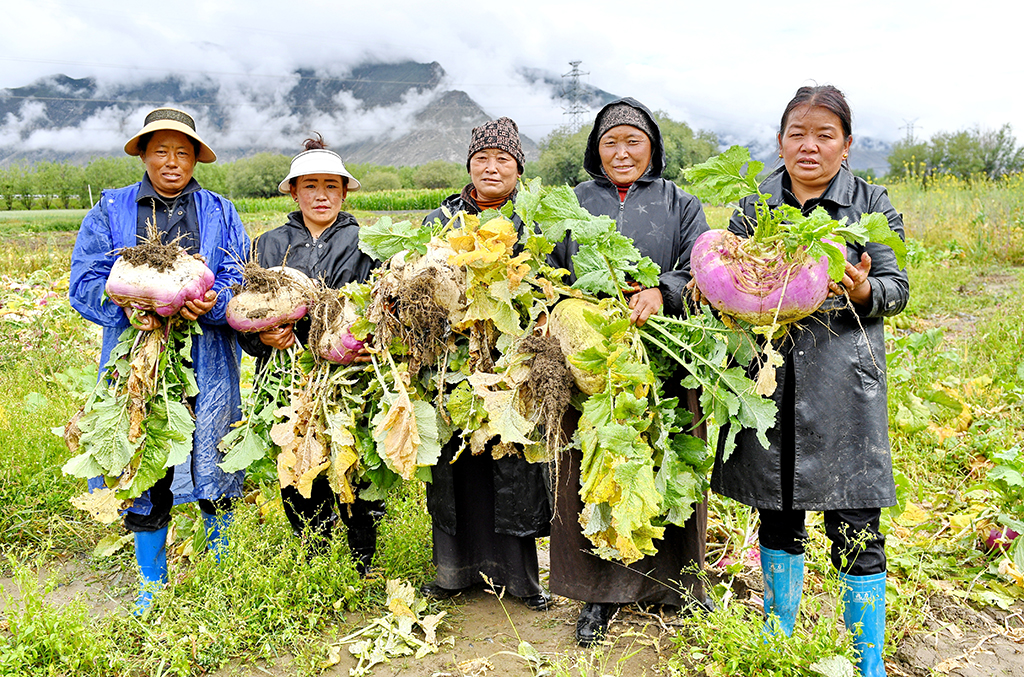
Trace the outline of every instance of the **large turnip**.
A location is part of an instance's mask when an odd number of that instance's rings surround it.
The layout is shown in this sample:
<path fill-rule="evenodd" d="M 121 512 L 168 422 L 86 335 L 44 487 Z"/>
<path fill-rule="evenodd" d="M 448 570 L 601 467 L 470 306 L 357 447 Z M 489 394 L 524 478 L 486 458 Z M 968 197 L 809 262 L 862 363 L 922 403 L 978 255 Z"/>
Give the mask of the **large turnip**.
<path fill-rule="evenodd" d="M 335 290 L 324 289 L 314 297 L 309 313 L 311 319 L 310 346 L 317 358 L 336 364 L 349 365 L 364 347 L 365 342 L 355 338 L 351 332 L 351 327 L 358 319 L 357 311 L 352 301 Z"/>
<path fill-rule="evenodd" d="M 239 332 L 262 332 L 297 321 L 306 315 L 309 299 L 315 287 L 311 280 L 299 270 L 281 266 L 265 269 L 252 262 L 245 266 L 243 273 L 243 283 L 236 291 L 227 308 L 227 323 Z"/>
<path fill-rule="evenodd" d="M 214 284 L 214 275 L 198 255 L 190 255 L 177 244 L 163 245 L 153 242 L 148 242 L 138 246 L 122 249 L 109 274 L 106 285 L 106 295 L 121 307 L 153 312 L 165 318 L 176 313 L 189 301 L 202 299 Z"/>
<path fill-rule="evenodd" d="M 547 321 L 547 327 L 550 334 L 558 339 L 563 354 L 569 358 L 577 353 L 600 344 L 604 339 L 603 335 L 587 321 L 585 312 L 602 313 L 598 305 L 582 299 L 569 298 L 561 301 L 554 307 Z M 590 395 L 603 391 L 607 385 L 605 377 L 584 370 L 578 367 L 569 359 L 568 366 L 576 385 L 582 393 Z"/>
<path fill-rule="evenodd" d="M 698 237 L 691 253 L 691 271 L 701 293 L 719 312 L 758 326 L 790 323 L 802 319 L 817 310 L 827 296 L 829 289 L 828 259 L 823 255 L 814 260 L 801 250 L 789 257 L 781 247 L 772 250 L 740 238 L 725 230 L 710 230 Z"/>

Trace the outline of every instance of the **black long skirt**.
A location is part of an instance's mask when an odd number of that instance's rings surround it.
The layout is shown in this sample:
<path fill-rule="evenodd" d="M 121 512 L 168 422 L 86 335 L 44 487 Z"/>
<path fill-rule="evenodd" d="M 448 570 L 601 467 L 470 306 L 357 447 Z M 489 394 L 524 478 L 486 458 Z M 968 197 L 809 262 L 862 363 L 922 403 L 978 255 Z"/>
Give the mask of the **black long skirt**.
<path fill-rule="evenodd" d="M 437 570 L 436 582 L 443 588 L 457 590 L 483 583 L 482 572 L 490 579 L 499 591 L 503 586 L 509 594 L 519 597 L 530 597 L 543 592 L 539 579 L 539 571 L 535 538 L 513 536 L 496 532 L 494 520 L 494 495 L 492 459 L 488 452 L 474 457 L 466 451 L 453 465 L 456 518 L 456 534 L 449 534 L 434 524 L 432 529 L 433 560 Z"/>

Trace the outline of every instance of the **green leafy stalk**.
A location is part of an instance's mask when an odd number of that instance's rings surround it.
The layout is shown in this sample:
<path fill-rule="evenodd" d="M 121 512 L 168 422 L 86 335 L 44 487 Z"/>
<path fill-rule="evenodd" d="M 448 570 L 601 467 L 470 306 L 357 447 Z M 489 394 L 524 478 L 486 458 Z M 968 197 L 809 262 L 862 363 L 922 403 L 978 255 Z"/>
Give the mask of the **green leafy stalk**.
<path fill-rule="evenodd" d="M 63 471 L 73 476 L 85 478 L 103 476 L 107 486 L 114 489 L 117 500 L 129 502 L 138 497 L 165 475 L 168 468 L 183 462 L 191 451 L 195 422 L 188 400 L 199 392 L 191 364 L 192 336 L 201 332 L 198 323 L 174 317 L 158 330 L 144 332 L 132 327 L 127 328 L 112 351 L 102 377 L 98 381 L 79 418 L 78 454 L 64 465 Z"/>

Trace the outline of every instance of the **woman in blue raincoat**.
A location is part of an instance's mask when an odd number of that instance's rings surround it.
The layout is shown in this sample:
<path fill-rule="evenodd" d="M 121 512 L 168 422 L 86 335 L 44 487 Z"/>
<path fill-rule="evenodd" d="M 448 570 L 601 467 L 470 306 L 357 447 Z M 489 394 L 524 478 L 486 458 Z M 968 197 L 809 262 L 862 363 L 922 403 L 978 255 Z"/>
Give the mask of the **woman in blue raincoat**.
<path fill-rule="evenodd" d="M 165 543 L 172 505 L 198 500 L 217 560 L 228 546 L 220 533 L 231 518 L 231 500 L 241 495 L 243 472 L 227 474 L 216 465 L 222 459 L 216 445 L 240 415 L 239 371 L 241 354 L 234 331 L 226 325 L 225 313 L 233 285 L 242 282 L 240 265 L 249 251 L 249 240 L 233 205 L 221 195 L 202 189 L 193 177 L 195 162 L 214 162 L 217 156 L 197 135 L 193 118 L 180 110 L 161 108 L 148 113 L 143 129 L 125 144 L 125 153 L 141 158 L 146 170 L 141 182 L 119 189 L 107 190 L 83 220 L 72 255 L 69 296 L 72 306 L 86 319 L 103 327 L 101 372 L 122 332 L 130 325 L 128 314 L 104 295 L 107 278 L 121 248 L 133 246 L 147 234 L 147 220 L 155 221 L 163 242 L 178 241 L 188 252 L 200 254 L 215 276 L 215 283 L 204 299 L 188 302 L 180 312 L 184 318 L 198 321 L 203 333 L 194 337 L 191 355 L 199 392 L 192 404 L 196 419 L 192 452 L 186 461 L 173 468 L 126 511 L 123 524 L 135 535 L 136 557 L 143 578 L 136 609 L 138 614 L 149 608 L 154 589 L 167 580 Z M 144 330 L 154 330 L 162 323 L 157 315 L 136 316 L 135 325 Z M 103 485 L 101 477 L 90 481 L 90 490 Z"/>

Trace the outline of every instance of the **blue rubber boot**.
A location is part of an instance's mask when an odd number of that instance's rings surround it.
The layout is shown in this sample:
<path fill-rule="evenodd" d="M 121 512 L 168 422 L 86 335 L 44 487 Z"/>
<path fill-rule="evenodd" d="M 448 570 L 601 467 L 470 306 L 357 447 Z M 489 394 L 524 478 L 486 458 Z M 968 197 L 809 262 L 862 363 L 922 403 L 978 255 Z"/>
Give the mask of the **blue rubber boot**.
<path fill-rule="evenodd" d="M 222 557 L 227 556 L 229 544 L 226 532 L 233 519 L 233 511 L 228 511 L 215 515 L 201 511 L 206 533 L 208 550 L 212 551 L 215 560 L 219 565 Z"/>
<path fill-rule="evenodd" d="M 781 551 L 760 547 L 761 564 L 764 581 L 764 609 L 767 619 L 764 628 L 765 634 L 774 634 L 775 630 L 771 620 L 773 615 L 777 618 L 778 626 L 787 637 L 792 635 L 802 595 L 804 572 L 804 554 L 794 555 Z"/>
<path fill-rule="evenodd" d="M 859 655 L 858 668 L 862 677 L 885 677 L 886 671 L 882 656 L 885 631 L 885 604 L 886 572 L 867 576 L 856 576 L 840 574 L 840 578 L 844 585 L 844 621 L 847 629 L 854 634 L 854 645 Z"/>
<path fill-rule="evenodd" d="M 165 544 L 169 528 L 165 527 L 156 531 L 134 532 L 136 551 L 136 559 L 140 570 L 141 580 L 140 592 L 136 602 L 134 615 L 141 616 L 152 606 L 153 596 L 167 580 L 167 562 Z"/>

